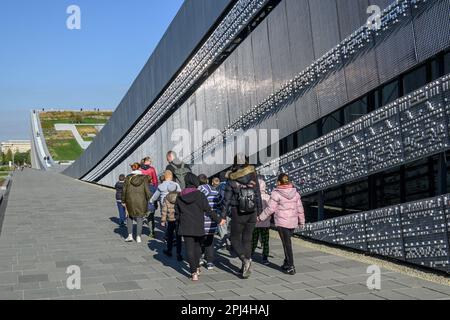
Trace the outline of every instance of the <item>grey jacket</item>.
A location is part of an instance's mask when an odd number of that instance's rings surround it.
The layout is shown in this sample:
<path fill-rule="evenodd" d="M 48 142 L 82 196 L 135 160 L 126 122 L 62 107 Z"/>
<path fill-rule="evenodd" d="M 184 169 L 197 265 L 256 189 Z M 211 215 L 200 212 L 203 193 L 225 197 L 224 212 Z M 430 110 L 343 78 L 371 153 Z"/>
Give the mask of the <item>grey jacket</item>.
<path fill-rule="evenodd" d="M 179 184 L 175 182 L 171 181 L 166 181 L 159 185 L 157 190 L 153 195 L 150 201 L 152 203 L 158 201 L 160 201 L 160 203 L 164 203 L 165 197 L 171 192 L 181 192 L 181 188 Z"/>

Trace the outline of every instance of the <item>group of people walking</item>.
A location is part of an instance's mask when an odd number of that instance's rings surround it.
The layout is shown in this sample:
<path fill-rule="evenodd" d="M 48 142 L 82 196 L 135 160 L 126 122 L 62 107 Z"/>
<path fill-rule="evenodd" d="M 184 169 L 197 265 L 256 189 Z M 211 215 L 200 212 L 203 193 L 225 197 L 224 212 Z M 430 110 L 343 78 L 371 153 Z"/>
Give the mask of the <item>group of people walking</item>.
<path fill-rule="evenodd" d="M 287 174 L 281 174 L 278 179 L 277 187 L 269 196 L 264 180 L 258 176 L 255 167 L 249 164 L 248 156 L 237 155 L 231 170 L 217 178 L 209 179 L 204 173 L 198 176 L 192 173 L 190 166 L 177 159 L 175 152 L 171 151 L 167 153 L 168 166 L 159 180 L 149 157 L 131 166 L 131 175 L 121 175 L 116 185 L 116 198 L 121 226 L 128 228 L 128 236 L 125 241 L 133 242 L 133 220 L 137 225 L 136 243 L 142 243 L 142 228 L 146 218 L 149 225 L 151 238 L 155 237 L 155 211 L 161 207 L 161 229 L 165 231 L 166 248 L 163 252 L 167 257 L 172 257 L 174 244 L 176 245 L 176 256 L 178 261 L 183 261 L 182 246 L 184 245 L 192 280 L 198 281 L 201 271 L 201 263 L 209 270 L 214 269 L 215 247 L 216 238 L 220 239 L 220 247 L 225 247 L 236 254 L 242 262 L 241 274 L 243 278 L 249 278 L 251 274 L 252 258 L 260 240 L 263 248 L 263 264 L 269 264 L 269 245 L 271 221 L 272 215 L 283 245 L 285 260 L 281 270 L 292 275 L 296 273 L 291 240 L 294 231 L 298 226 L 303 227 L 305 223 L 304 211 L 300 195 Z"/>

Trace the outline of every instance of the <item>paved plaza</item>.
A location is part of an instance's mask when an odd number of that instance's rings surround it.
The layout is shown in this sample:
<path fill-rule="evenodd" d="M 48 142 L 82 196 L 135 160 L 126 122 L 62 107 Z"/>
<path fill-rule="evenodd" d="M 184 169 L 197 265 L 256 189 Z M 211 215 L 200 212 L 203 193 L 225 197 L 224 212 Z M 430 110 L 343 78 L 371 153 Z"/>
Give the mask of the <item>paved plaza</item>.
<path fill-rule="evenodd" d="M 244 281 L 236 274 L 241 266 L 239 260 L 229 256 L 228 251 L 218 251 L 216 270 L 203 272 L 199 283 L 193 283 L 188 279 L 187 264 L 165 257 L 162 253 L 164 247 L 162 231 L 158 232 L 158 240 L 149 241 L 146 235 L 142 245 L 124 243 L 125 229 L 117 226 L 114 191 L 74 180 L 57 173 L 29 170 L 15 174 L 0 237 L 0 299 L 149 299 L 153 300 L 170 299 L 206 300 L 210 299 L 259 300 L 374 299 L 450 299 L 450 287 L 423 280 L 388 270 L 382 270 L 381 291 L 372 291 L 367 288 L 367 264 L 314 249 L 297 243 L 294 248 L 298 274 L 294 276 L 285 275 L 278 270 L 283 261 L 283 251 L 280 241 L 274 237 L 271 241 L 271 266 L 262 266 L 256 256 L 252 278 Z M 74 265 L 81 266 L 81 290 L 70 290 L 66 288 L 67 267 Z"/>

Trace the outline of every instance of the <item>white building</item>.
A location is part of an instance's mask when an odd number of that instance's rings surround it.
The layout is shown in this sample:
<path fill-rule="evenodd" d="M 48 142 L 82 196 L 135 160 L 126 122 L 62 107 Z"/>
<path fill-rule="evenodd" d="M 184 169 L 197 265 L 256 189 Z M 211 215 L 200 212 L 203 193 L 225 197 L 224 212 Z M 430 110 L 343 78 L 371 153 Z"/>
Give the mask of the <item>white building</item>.
<path fill-rule="evenodd" d="M 27 152 L 31 150 L 31 142 L 26 140 L 11 140 L 9 141 L 1 142 L 1 151 L 2 153 L 6 153 L 10 150 L 12 151 L 11 152 L 15 154 L 18 153 L 23 153 Z"/>

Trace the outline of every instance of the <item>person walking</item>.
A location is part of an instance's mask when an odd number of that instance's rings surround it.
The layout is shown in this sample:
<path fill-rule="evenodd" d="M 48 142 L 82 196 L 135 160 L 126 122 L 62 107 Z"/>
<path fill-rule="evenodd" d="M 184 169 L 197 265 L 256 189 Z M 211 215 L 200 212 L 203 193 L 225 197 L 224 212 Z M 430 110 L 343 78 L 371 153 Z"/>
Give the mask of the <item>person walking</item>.
<path fill-rule="evenodd" d="M 172 191 L 181 192 L 181 186 L 177 183 L 173 181 L 174 179 L 172 171 L 168 170 L 167 169 L 164 173 L 164 180 L 158 187 L 152 197 L 150 201 L 151 202 L 158 202 L 161 204 L 163 203 L 166 196 Z"/>
<path fill-rule="evenodd" d="M 125 226 L 126 216 L 126 210 L 124 205 L 122 202 L 122 196 L 123 192 L 124 184 L 126 178 L 124 174 L 121 174 L 118 181 L 116 182 L 115 187 L 116 192 L 115 195 L 116 202 L 119 213 L 119 224 L 122 228 L 123 227 Z"/>
<path fill-rule="evenodd" d="M 174 181 L 178 183 L 181 187 L 182 189 L 186 189 L 185 177 L 188 173 L 192 173 L 190 166 L 184 163 L 180 160 L 177 157 L 176 153 L 173 151 L 169 151 L 166 156 L 167 161 L 169 165 L 165 169 L 172 171 L 174 177 Z"/>
<path fill-rule="evenodd" d="M 244 279 L 250 278 L 251 272 L 252 238 L 258 215 L 262 212 L 262 204 L 259 184 L 255 167 L 249 164 L 249 158 L 242 154 L 235 155 L 233 170 L 229 175 L 229 182 L 225 189 L 222 216 L 226 216 L 229 209 L 231 209 L 231 241 L 233 249 L 241 260 L 242 264 L 241 272 Z"/>
<path fill-rule="evenodd" d="M 295 275 L 296 273 L 294 262 L 292 246 L 292 241 L 291 239 L 296 228 L 299 226 L 303 228 L 305 224 L 305 220 L 304 209 L 302 204 L 301 197 L 297 190 L 291 182 L 287 174 L 281 174 L 278 179 L 277 184 L 277 188 L 273 191 L 269 201 L 268 206 L 258 218 L 258 221 L 264 221 L 269 219 L 273 214 L 275 219 L 275 224 L 277 228 L 284 248 L 285 258 L 282 270 L 291 275 Z"/>
<path fill-rule="evenodd" d="M 178 222 L 178 235 L 183 236 L 185 243 L 187 258 L 190 268 L 191 277 L 192 281 L 198 281 L 199 277 L 202 245 L 205 233 L 204 227 L 205 223 L 205 213 L 214 221 L 219 224 L 223 224 L 223 220 L 211 208 L 205 195 L 201 193 L 198 189 L 200 183 L 198 177 L 191 173 L 187 173 L 185 177 L 186 187 L 177 198 L 175 206 L 175 218 Z"/>
<path fill-rule="evenodd" d="M 133 242 L 133 220 L 135 220 L 137 224 L 137 233 L 136 240 L 138 244 L 142 242 L 141 236 L 142 236 L 143 221 L 148 209 L 148 202 L 151 196 L 148 184 L 149 178 L 142 174 L 140 170 L 134 170 L 141 166 L 137 164 L 132 165 L 133 173 L 126 178 L 123 189 L 122 197 L 122 201 L 126 208 L 127 212 L 127 226 L 129 235 L 125 242 Z"/>
<path fill-rule="evenodd" d="M 182 252 L 182 237 L 177 234 L 177 223 L 175 215 L 175 207 L 176 201 L 180 193 L 178 184 L 174 183 L 174 184 L 167 187 L 169 191 L 163 198 L 161 224 L 162 227 L 166 227 L 167 245 L 167 249 L 162 252 L 169 257 L 172 257 L 173 246 L 174 242 L 174 238 L 176 239 L 177 255 L 177 259 L 179 262 L 183 261 Z"/>
<path fill-rule="evenodd" d="M 254 255 L 259 241 L 260 239 L 263 249 L 263 254 L 262 263 L 268 266 L 269 262 L 269 249 L 270 229 L 271 223 L 269 218 L 265 221 L 261 221 L 257 222 L 255 229 L 253 233 L 252 248 L 252 255 Z M 260 178 L 259 181 L 262 203 L 262 209 L 265 210 L 268 206 L 269 201 L 270 197 L 266 190 L 266 184 L 264 180 Z"/>
<path fill-rule="evenodd" d="M 230 220 L 231 222 L 230 216 L 230 212 L 228 211 L 224 218 L 226 219 L 226 223 L 222 226 L 219 226 L 218 230 L 220 241 L 220 246 L 221 248 L 225 248 L 230 251 L 232 251 L 230 237 Z M 223 205 L 225 190 L 228 184 L 227 180 L 229 172 L 222 172 L 220 176 L 221 178 L 217 180 L 219 180 L 217 189 L 218 189 L 220 195 L 221 201 L 221 206 Z"/>
<path fill-rule="evenodd" d="M 150 157 L 147 157 L 141 160 L 141 169 L 142 174 L 149 177 L 149 189 L 151 194 L 155 193 L 158 186 L 158 179 L 155 167 L 151 167 L 152 161 Z M 146 218 L 146 221 L 150 229 L 150 237 L 155 239 L 155 214 L 159 204 L 155 201 L 150 201 L 148 205 L 148 214 Z"/>
<path fill-rule="evenodd" d="M 218 227 L 217 223 L 211 219 L 208 215 L 205 214 L 205 234 L 202 245 L 202 253 L 204 257 L 206 267 L 209 271 L 214 269 L 214 255 L 215 257 L 214 244 L 215 234 L 217 233 Z M 208 184 L 209 181 L 207 176 L 203 174 L 198 176 L 200 184 L 198 190 L 205 195 L 212 210 L 220 216 L 220 206 L 221 200 L 219 192 L 216 188 Z"/>

